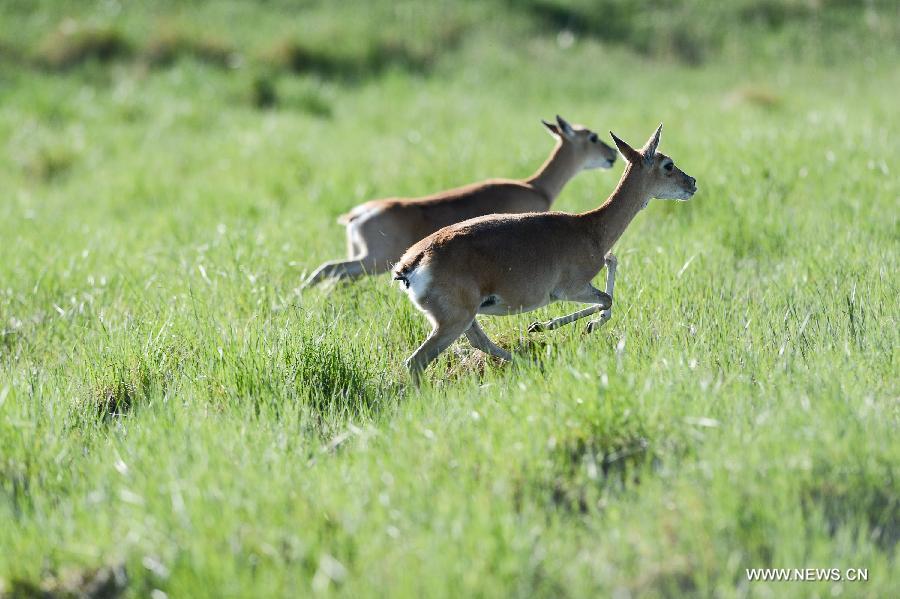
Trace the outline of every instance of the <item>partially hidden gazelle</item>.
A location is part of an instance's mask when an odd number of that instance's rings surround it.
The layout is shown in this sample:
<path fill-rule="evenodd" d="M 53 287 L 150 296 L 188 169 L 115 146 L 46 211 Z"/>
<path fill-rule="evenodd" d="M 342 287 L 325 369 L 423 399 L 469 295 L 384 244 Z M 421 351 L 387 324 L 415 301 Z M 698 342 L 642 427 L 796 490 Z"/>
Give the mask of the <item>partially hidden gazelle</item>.
<path fill-rule="evenodd" d="M 669 157 L 657 151 L 662 124 L 639 152 L 610 132 L 627 165 L 618 185 L 605 203 L 597 209 L 579 214 L 555 212 L 484 216 L 443 228 L 412 246 L 404 255 L 394 271 L 394 278 L 402 282 L 414 304 L 426 315 L 433 327 L 428 337 L 405 362 L 415 382 L 421 371 L 461 335 L 465 334 L 473 346 L 489 354 L 508 361 L 512 354 L 492 343 L 476 321 L 476 314 L 503 315 L 527 312 L 557 301 L 571 301 L 592 304 L 588 308 L 547 322 L 532 324 L 528 331 L 550 330 L 599 312 L 599 317 L 589 322 L 588 332 L 610 319 L 617 261 L 610 250 L 632 220 L 653 198 L 687 200 L 696 192 L 696 180 L 676 167 Z M 606 292 L 594 287 L 591 282 L 605 264 L 607 268 Z"/>
<path fill-rule="evenodd" d="M 486 214 L 542 212 L 547 210 L 569 180 L 582 170 L 597 168 L 611 168 L 616 158 L 616 151 L 601 141 L 596 133 L 579 125 L 573 126 L 557 115 L 555 123 L 542 122 L 558 142 L 549 158 L 533 176 L 523 180 L 494 179 L 415 199 L 389 199 L 375 200 L 359 205 L 337 220 L 346 226 L 348 253 L 348 260 L 326 262 L 310 275 L 301 287 L 306 288 L 327 279 L 355 278 L 365 274 L 377 274 L 389 271 L 411 245 L 445 226 Z"/>

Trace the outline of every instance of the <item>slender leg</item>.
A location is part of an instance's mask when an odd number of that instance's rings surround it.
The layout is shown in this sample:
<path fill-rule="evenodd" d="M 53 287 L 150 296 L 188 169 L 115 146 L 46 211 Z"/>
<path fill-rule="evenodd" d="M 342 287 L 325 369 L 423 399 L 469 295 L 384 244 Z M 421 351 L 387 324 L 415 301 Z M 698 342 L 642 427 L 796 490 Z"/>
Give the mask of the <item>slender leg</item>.
<path fill-rule="evenodd" d="M 488 354 L 509 362 L 513 358 L 509 352 L 499 347 L 491 341 L 477 322 L 477 320 L 473 320 L 471 325 L 465 334 L 472 346 Z"/>
<path fill-rule="evenodd" d="M 606 304 L 595 303 L 589 307 L 574 313 L 560 317 L 544 322 L 537 321 L 528 326 L 528 332 L 536 332 L 553 330 L 601 311 Z M 592 299 L 592 302 L 603 301 L 600 297 Z M 601 295 L 603 292 L 596 290 Z"/>
<path fill-rule="evenodd" d="M 594 304 L 589 307 L 574 313 L 553 319 L 546 322 L 534 322 L 528 327 L 528 332 L 535 332 L 547 330 L 553 330 L 601 311 L 601 316 L 598 321 L 603 318 L 603 314 L 611 311 L 613 286 L 617 262 L 615 256 L 608 253 L 606 258 L 607 274 L 606 292 L 601 291 L 590 285 L 577 294 L 565 299 Z"/>
<path fill-rule="evenodd" d="M 315 285 L 325 279 L 331 279 L 340 280 L 348 278 L 354 279 L 365 274 L 379 274 L 387 271 L 386 264 L 382 261 L 377 261 L 369 256 L 365 256 L 358 259 L 354 259 L 343 261 L 337 261 L 327 262 L 323 264 L 301 285 L 301 289 L 305 289 Z"/>
<path fill-rule="evenodd" d="M 607 270 L 607 274 L 606 293 L 612 298 L 614 289 L 615 277 L 617 266 L 617 258 L 612 254 L 607 254 L 606 260 Z M 598 329 L 609 320 L 611 319 L 611 313 L 612 305 L 600 312 L 599 317 L 588 322 L 585 332 L 590 333 Z"/>
<path fill-rule="evenodd" d="M 472 320 L 468 319 L 450 324 L 438 323 L 426 339 L 405 362 L 414 383 L 418 385 L 421 372 L 441 353 L 445 350 L 471 326 Z"/>

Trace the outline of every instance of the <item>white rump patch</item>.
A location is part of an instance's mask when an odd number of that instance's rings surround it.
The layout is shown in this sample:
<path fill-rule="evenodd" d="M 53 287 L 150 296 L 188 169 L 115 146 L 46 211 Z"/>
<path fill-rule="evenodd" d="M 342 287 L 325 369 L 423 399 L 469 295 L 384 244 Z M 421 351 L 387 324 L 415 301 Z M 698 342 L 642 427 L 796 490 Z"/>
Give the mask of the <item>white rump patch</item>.
<path fill-rule="evenodd" d="M 386 209 L 384 206 L 379 205 L 374 207 L 368 208 L 361 212 L 354 220 L 351 224 L 360 224 L 379 214 Z"/>
<path fill-rule="evenodd" d="M 432 279 L 432 275 L 430 271 L 429 265 L 418 266 L 417 268 L 405 276 L 409 284 L 406 290 L 410 298 L 416 306 L 422 309 L 421 301 L 425 296 L 430 286 Z"/>
<path fill-rule="evenodd" d="M 357 214 L 350 222 L 346 224 L 346 229 L 350 245 L 353 249 L 352 251 L 353 257 L 364 255 L 368 253 L 368 247 L 365 236 L 362 233 L 362 227 L 367 221 L 383 212 L 385 208 L 381 206 L 366 209 Z"/>

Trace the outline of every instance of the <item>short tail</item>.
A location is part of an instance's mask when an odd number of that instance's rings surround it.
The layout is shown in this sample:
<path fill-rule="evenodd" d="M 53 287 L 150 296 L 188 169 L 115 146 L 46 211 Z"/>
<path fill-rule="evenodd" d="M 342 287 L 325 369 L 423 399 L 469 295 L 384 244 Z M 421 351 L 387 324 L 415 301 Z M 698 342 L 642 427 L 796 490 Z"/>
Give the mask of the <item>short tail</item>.
<path fill-rule="evenodd" d="M 398 273 L 395 273 L 393 280 L 395 280 L 399 281 L 404 285 L 407 290 L 410 286 L 409 280 L 406 275 Z"/>
<path fill-rule="evenodd" d="M 401 282 L 408 289 L 410 286 L 409 276 L 418 266 L 424 256 L 424 252 L 419 252 L 412 260 L 399 264 L 393 272 L 393 279 Z"/>
<path fill-rule="evenodd" d="M 337 221 L 339 224 L 346 225 L 350 223 L 371 210 L 371 206 L 366 203 L 357 206 L 353 208 L 348 212 L 337 217 Z"/>

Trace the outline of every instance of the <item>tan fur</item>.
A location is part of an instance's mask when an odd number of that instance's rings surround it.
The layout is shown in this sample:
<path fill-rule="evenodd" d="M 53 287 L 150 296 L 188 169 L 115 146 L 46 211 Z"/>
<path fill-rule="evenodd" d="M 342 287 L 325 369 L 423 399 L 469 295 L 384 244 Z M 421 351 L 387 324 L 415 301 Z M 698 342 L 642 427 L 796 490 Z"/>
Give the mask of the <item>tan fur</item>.
<path fill-rule="evenodd" d="M 556 124 L 544 123 L 558 141 L 554 150 L 542 167 L 530 178 L 523 180 L 494 179 L 415 199 L 389 199 L 375 200 L 359 205 L 337 220 L 347 227 L 348 260 L 324 263 L 308 278 L 303 287 L 308 287 L 328 278 L 339 279 L 387 272 L 412 244 L 443 227 L 486 214 L 542 212 L 547 210 L 567 182 L 580 171 L 589 168 L 611 168 L 616 156 L 615 150 L 598 139 L 596 135 L 584 127 L 570 125 L 558 116 Z"/>
<path fill-rule="evenodd" d="M 434 329 L 429 337 L 409 359 L 407 365 L 414 377 L 459 336 L 477 325 L 475 318 L 478 313 L 500 315 L 526 312 L 559 300 L 589 303 L 592 307 L 548 323 L 535 323 L 531 329 L 554 328 L 597 312 L 607 311 L 593 324 L 601 324 L 609 319 L 616 261 L 609 251 L 634 217 L 653 197 L 688 200 L 696 190 L 695 181 L 676 167 L 668 157 L 656 152 L 661 126 L 640 153 L 613 136 L 628 164 L 618 185 L 607 201 L 597 209 L 580 214 L 556 212 L 483 216 L 443 228 L 409 248 L 395 270 L 395 276 L 406 284 L 414 301 L 432 322 Z M 606 293 L 594 288 L 590 282 L 606 264 L 609 268 Z M 478 328 L 475 336 L 483 346 L 486 336 Z"/>

